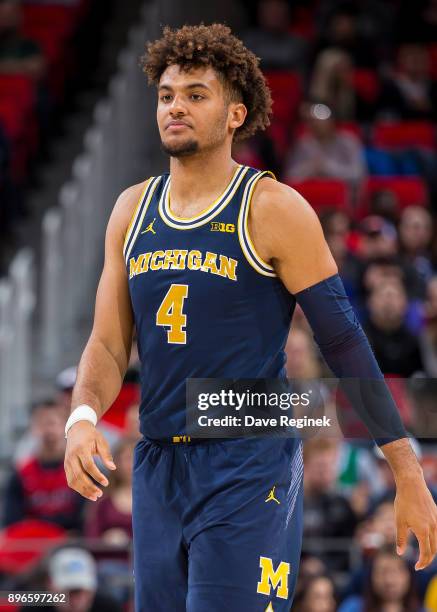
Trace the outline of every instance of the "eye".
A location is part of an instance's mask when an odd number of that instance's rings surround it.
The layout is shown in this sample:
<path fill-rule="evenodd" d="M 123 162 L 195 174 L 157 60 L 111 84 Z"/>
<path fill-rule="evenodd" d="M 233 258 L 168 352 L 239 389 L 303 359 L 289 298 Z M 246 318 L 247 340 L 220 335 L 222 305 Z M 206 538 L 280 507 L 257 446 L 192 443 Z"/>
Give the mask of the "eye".
<path fill-rule="evenodd" d="M 205 97 L 200 94 L 192 94 L 191 97 L 194 101 L 200 101 L 201 99 L 205 99 L 203 98 Z"/>
<path fill-rule="evenodd" d="M 161 96 L 160 99 L 162 102 L 166 103 L 170 102 L 171 98 L 171 95 L 169 94 L 165 94 Z"/>

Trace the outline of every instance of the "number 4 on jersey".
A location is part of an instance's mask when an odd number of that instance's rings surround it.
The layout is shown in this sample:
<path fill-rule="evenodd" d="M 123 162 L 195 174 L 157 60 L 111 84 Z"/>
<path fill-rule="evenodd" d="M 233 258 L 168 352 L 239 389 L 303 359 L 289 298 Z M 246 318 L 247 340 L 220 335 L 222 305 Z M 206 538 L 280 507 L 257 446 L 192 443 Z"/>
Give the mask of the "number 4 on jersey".
<path fill-rule="evenodd" d="M 178 284 L 172 284 L 161 303 L 156 315 L 156 324 L 167 328 L 167 339 L 168 343 L 177 344 L 186 344 L 186 332 L 184 328 L 186 327 L 187 317 L 183 312 L 183 303 L 188 294 L 188 285 Z"/>

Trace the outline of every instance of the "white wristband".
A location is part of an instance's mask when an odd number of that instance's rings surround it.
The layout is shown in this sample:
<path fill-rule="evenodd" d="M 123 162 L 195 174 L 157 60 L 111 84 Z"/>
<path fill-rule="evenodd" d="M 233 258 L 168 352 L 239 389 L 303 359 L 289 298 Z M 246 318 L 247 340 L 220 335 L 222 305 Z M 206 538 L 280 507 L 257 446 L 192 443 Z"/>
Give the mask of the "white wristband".
<path fill-rule="evenodd" d="M 73 410 L 68 419 L 65 426 L 65 438 L 67 438 L 67 434 L 72 425 L 81 420 L 86 420 L 90 422 L 95 426 L 97 423 L 97 414 L 94 409 L 87 405 L 80 405 Z"/>

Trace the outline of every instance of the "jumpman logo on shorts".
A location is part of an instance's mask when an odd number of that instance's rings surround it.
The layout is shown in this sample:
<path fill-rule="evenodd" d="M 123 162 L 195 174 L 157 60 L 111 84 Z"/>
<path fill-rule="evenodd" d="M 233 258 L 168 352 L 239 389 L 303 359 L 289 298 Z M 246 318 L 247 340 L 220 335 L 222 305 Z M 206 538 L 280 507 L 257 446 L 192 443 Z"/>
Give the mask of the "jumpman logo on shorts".
<path fill-rule="evenodd" d="M 278 504 L 280 504 L 280 502 L 275 496 L 275 492 L 276 484 L 270 491 L 268 496 L 265 500 L 265 502 L 274 501 Z"/>
<path fill-rule="evenodd" d="M 143 234 L 147 232 L 153 232 L 151 233 L 156 234 L 155 230 L 153 229 L 153 225 L 156 220 L 156 218 L 154 218 L 152 222 L 149 224 L 145 230 L 140 233 Z"/>

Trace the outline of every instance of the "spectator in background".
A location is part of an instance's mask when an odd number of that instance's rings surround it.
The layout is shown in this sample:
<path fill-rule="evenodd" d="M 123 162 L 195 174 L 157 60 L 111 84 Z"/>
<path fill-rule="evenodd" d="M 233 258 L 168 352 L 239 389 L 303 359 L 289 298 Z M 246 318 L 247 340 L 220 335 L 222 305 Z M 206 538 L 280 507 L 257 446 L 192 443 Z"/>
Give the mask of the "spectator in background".
<path fill-rule="evenodd" d="M 128 545 L 132 538 L 132 468 L 134 441 L 127 439 L 120 442 L 114 452 L 114 460 L 118 468 L 110 477 L 110 483 L 103 496 L 95 503 L 87 507 L 87 513 L 85 521 L 85 536 L 92 538 L 97 538 L 108 544 Z"/>
<path fill-rule="evenodd" d="M 298 379 L 316 379 L 322 376 L 321 364 L 317 357 L 316 348 L 311 336 L 305 330 L 293 327 L 290 332 L 286 344 L 285 351 L 287 358 L 286 367 L 287 373 L 287 377 Z"/>
<path fill-rule="evenodd" d="M 398 248 L 397 237 L 397 232 L 395 226 L 381 217 L 374 215 L 370 215 L 362 221 L 359 228 L 362 234 L 362 239 L 360 245 L 360 254 L 364 260 L 371 261 L 384 258 L 388 259 L 396 256 Z"/>
<path fill-rule="evenodd" d="M 348 53 L 337 48 L 331 48 L 323 51 L 319 54 L 314 67 L 309 88 L 310 97 L 324 103 L 330 107 L 338 121 L 366 120 L 375 112 L 373 105 L 361 98 L 354 86 L 353 76 L 354 70 L 353 63 Z"/>
<path fill-rule="evenodd" d="M 417 271 L 406 258 L 401 258 L 398 253 L 399 247 L 397 230 L 393 224 L 379 216 L 372 215 L 365 218 L 360 225 L 362 236 L 359 248 L 359 253 L 365 264 L 363 272 L 362 285 L 366 293 L 370 293 L 373 288 L 382 282 L 388 282 L 392 280 L 403 282 L 410 300 L 423 297 L 423 284 Z"/>
<path fill-rule="evenodd" d="M 367 301 L 368 306 L 369 318 L 365 327 L 366 333 L 380 367 L 383 373 L 408 377 L 423 369 L 422 361 L 417 338 L 408 329 L 406 323 L 406 316 L 408 303 L 405 289 L 402 283 L 393 281 L 383 285 L 379 285 L 374 288 Z"/>
<path fill-rule="evenodd" d="M 46 580 L 42 588 L 53 594 L 66 593 L 66 600 L 40 606 L 39 609 L 44 612 L 122 612 L 122 607 L 112 597 L 98 589 L 96 564 L 92 555 L 86 549 L 75 547 L 63 547 L 52 553 L 48 561 L 48 568 Z M 25 612 L 29 609 L 25 606 L 19 609 Z"/>
<path fill-rule="evenodd" d="M 304 106 L 304 116 L 309 131 L 300 137 L 290 152 L 285 163 L 284 174 L 287 179 L 300 180 L 311 178 L 332 178 L 347 181 L 351 187 L 358 188 L 366 173 L 362 146 L 359 140 L 354 135 L 337 130 L 332 110 L 325 104 L 308 104 Z"/>
<path fill-rule="evenodd" d="M 421 354 L 426 375 L 432 378 L 437 378 L 437 276 L 434 276 L 429 282 L 427 287 L 426 300 L 424 304 L 424 327 L 419 338 Z"/>
<path fill-rule="evenodd" d="M 320 220 L 325 238 L 337 265 L 348 296 L 354 302 L 357 296 L 362 270 L 362 265 L 357 256 L 350 251 L 347 244 L 350 228 L 350 219 L 344 212 L 337 210 L 328 210 L 320 215 Z"/>
<path fill-rule="evenodd" d="M 257 7 L 258 27 L 247 31 L 242 37 L 243 43 L 261 59 L 262 70 L 279 69 L 303 71 L 307 65 L 306 58 L 307 53 L 305 41 L 289 32 L 291 19 L 290 6 L 286 0 L 260 0 Z"/>
<path fill-rule="evenodd" d="M 45 74 L 46 66 L 44 57 L 39 47 L 34 41 L 26 39 L 20 34 L 21 16 L 21 8 L 19 0 L 0 0 L 0 73 L 7 74 L 18 73 L 29 76 L 36 81 L 41 81 Z"/>
<path fill-rule="evenodd" d="M 104 552 L 98 555 L 98 571 L 101 582 L 112 596 L 122 603 L 126 603 L 129 598 L 129 585 L 132 571 L 129 556 L 125 553 L 129 548 L 132 538 L 132 475 L 133 453 L 136 440 L 126 438 L 120 441 L 114 452 L 114 459 L 118 469 L 110 476 L 110 483 L 103 497 L 94 504 L 88 506 L 85 521 L 85 535 L 89 538 L 97 539 L 105 544 L 116 546 L 116 550 Z"/>
<path fill-rule="evenodd" d="M 332 578 L 327 575 L 323 574 L 309 577 L 301 583 L 301 588 L 297 591 L 294 599 L 292 608 L 293 612 L 336 612 L 337 607 L 335 588 Z"/>
<path fill-rule="evenodd" d="M 57 375 L 55 380 L 56 390 L 56 394 L 54 400 L 58 406 L 60 411 L 64 410 L 64 414 L 63 418 L 65 423 L 70 413 L 71 405 L 71 397 L 76 377 L 77 368 L 74 366 L 63 370 Z M 16 466 L 20 466 L 34 456 L 38 443 L 38 438 L 33 427 L 33 420 L 31 417 L 30 426 L 23 434 L 17 442 L 14 450 L 13 461 Z"/>
<path fill-rule="evenodd" d="M 421 44 L 402 44 L 398 51 L 397 68 L 394 74 L 384 81 L 380 99 L 378 105 L 380 114 L 398 119 L 435 120 L 437 116 L 437 90 L 435 82 L 431 81 L 429 59 L 427 51 Z"/>
<path fill-rule="evenodd" d="M 380 217 L 393 224 L 397 224 L 399 217 L 399 201 L 394 191 L 387 189 L 379 189 L 372 193 L 369 205 L 370 209 L 370 216 L 375 216 Z"/>
<path fill-rule="evenodd" d="M 303 520 L 304 537 L 321 539 L 326 538 L 345 538 L 352 537 L 357 523 L 356 518 L 346 497 L 337 491 L 336 486 L 339 464 L 339 445 L 337 440 L 333 439 L 322 438 L 307 440 L 304 447 L 304 464 L 305 468 L 304 489 L 304 502 L 305 510 Z M 330 570 L 341 570 L 346 568 L 348 564 L 348 552 L 327 552 L 320 556 Z"/>
<path fill-rule="evenodd" d="M 364 587 L 362 596 L 353 596 L 345 600 L 339 608 L 339 612 L 426 612 L 421 606 L 416 592 L 415 577 L 410 567 L 404 558 L 398 556 L 391 544 L 377 551 L 373 559 L 368 582 Z"/>
<path fill-rule="evenodd" d="M 64 466 L 65 442 L 64 434 L 65 416 L 63 407 L 51 400 L 46 400 L 34 406 L 31 417 L 32 421 L 32 430 L 37 443 L 34 456 L 13 469 L 7 483 L 4 495 L 4 505 L 3 524 L 8 525 L 23 519 L 32 518 L 49 521 L 69 530 L 80 530 L 82 525 L 82 510 L 85 499 L 70 488 L 66 480 Z"/>
<path fill-rule="evenodd" d="M 356 66 L 373 68 L 380 62 L 382 42 L 386 39 L 387 21 L 388 15 L 381 2 L 373 2 L 370 10 L 368 0 L 360 15 L 358 9 L 352 2 L 344 2 L 340 3 L 336 0 L 331 1 L 325 1 L 318 7 L 318 12 L 321 13 L 320 35 L 316 49 L 316 55 L 328 48 L 335 48 L 341 50 L 348 55 Z"/>
<path fill-rule="evenodd" d="M 433 273 L 429 249 L 431 242 L 433 229 L 431 216 L 428 210 L 419 206 L 409 206 L 402 211 L 399 227 L 399 239 L 401 258 L 404 261 L 416 271 L 421 287 L 421 297 L 425 297 L 426 284 L 430 279 Z"/>

